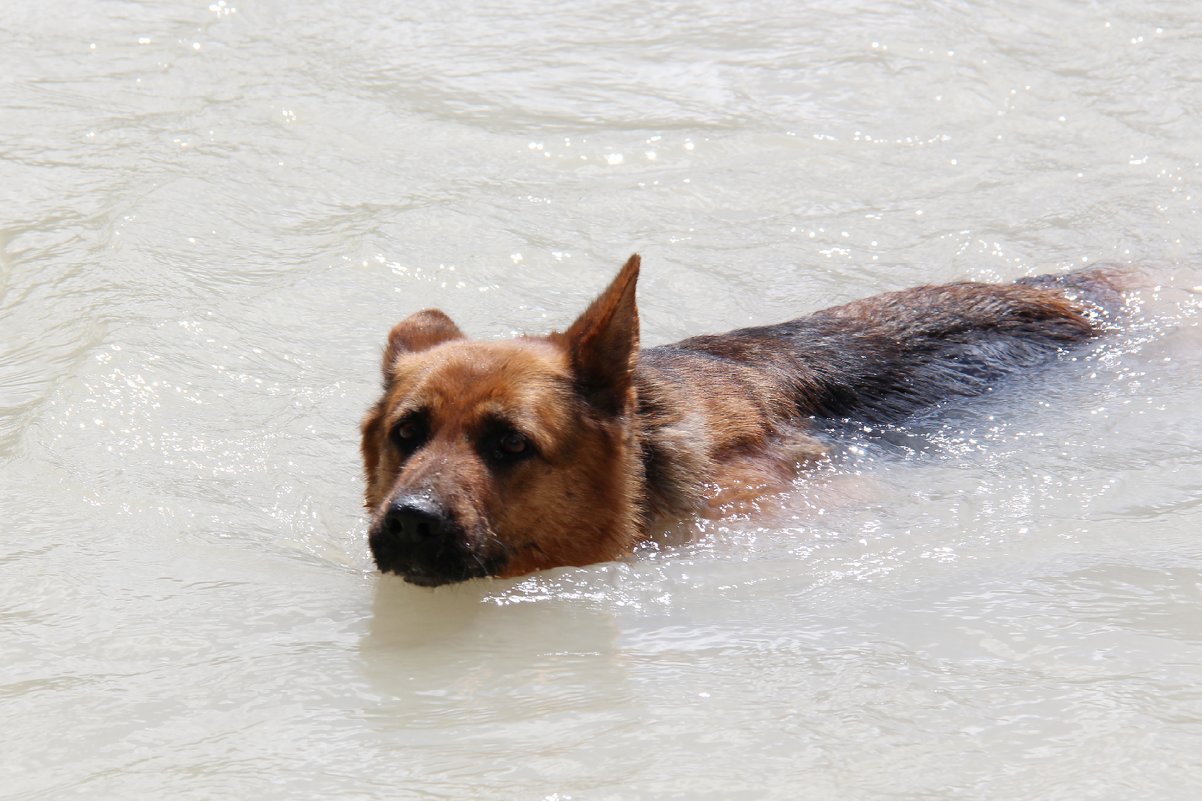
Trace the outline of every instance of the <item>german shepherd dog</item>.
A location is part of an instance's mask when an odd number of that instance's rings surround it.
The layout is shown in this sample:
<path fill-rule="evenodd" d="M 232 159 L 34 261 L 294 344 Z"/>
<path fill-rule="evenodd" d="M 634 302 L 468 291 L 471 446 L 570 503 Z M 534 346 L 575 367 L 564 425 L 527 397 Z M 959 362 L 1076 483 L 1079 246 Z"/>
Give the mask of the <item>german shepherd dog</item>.
<path fill-rule="evenodd" d="M 641 259 L 633 254 L 610 285 L 566 331 L 502 341 L 470 341 L 441 310 L 421 310 L 398 323 L 390 333 L 382 362 L 384 393 L 361 423 L 370 547 L 378 568 L 418 585 L 433 586 L 484 576 L 512 577 L 548 567 L 592 564 L 626 555 L 656 524 L 704 512 L 730 486 L 779 488 L 824 451 L 816 433 L 844 422 L 890 423 L 958 397 L 982 395 L 1014 372 L 1046 363 L 1103 332 L 1122 301 L 1119 273 L 1105 266 L 1000 285 L 965 282 L 887 293 L 778 324 L 698 337 L 640 351 L 635 288 Z"/>

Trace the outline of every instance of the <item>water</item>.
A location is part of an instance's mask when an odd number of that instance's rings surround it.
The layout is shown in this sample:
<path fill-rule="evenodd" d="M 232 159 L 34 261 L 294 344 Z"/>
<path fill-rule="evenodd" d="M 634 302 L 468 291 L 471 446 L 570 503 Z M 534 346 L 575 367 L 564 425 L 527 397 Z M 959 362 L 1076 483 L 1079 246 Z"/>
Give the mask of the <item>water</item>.
<path fill-rule="evenodd" d="M 407 3 L 95 2 L 7 3 L 0 12 L 0 790 L 3 798 L 824 799 L 1196 799 L 1202 791 L 1202 336 L 1202 179 L 1197 71 L 1202 15 L 1193 3 L 887 4 Z M 892 288 L 962 278 L 1004 279 L 1101 260 L 1146 265 L 1127 332 L 1026 384 L 908 430 L 865 433 L 835 461 L 757 511 L 662 540 L 627 561 L 427 591 L 373 574 L 358 504 L 357 420 L 375 394 L 384 332 L 406 312 L 436 304 L 481 338 L 566 325 L 634 249 L 645 256 L 641 300 L 645 343 L 774 320 Z"/>

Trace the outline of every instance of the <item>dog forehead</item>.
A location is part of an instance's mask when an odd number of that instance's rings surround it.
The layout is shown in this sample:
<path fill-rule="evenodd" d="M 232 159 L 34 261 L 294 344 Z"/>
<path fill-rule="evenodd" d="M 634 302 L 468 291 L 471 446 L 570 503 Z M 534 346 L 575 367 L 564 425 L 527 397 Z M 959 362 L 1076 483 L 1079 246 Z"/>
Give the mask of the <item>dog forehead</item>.
<path fill-rule="evenodd" d="M 409 410 L 425 409 L 440 416 L 462 416 L 475 414 L 522 415 L 538 414 L 540 418 L 555 410 L 555 403 L 570 386 L 571 374 L 568 356 L 562 349 L 543 339 L 520 339 L 497 342 L 455 341 L 424 351 L 405 355 L 398 360 L 393 389 L 394 408 Z"/>

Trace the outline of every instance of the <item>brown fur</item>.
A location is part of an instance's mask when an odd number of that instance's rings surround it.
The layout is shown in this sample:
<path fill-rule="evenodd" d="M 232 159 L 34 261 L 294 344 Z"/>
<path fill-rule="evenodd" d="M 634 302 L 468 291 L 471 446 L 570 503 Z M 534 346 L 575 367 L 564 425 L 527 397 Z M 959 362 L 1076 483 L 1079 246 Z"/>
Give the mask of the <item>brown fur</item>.
<path fill-rule="evenodd" d="M 1115 272 L 1097 269 L 1000 285 L 966 283 L 920 288 L 869 298 L 782 324 L 684 340 L 640 352 L 635 290 L 640 262 L 635 254 L 593 304 L 565 332 L 498 342 L 472 342 L 439 310 L 420 311 L 394 326 L 383 360 L 384 393 L 361 424 L 367 508 L 372 517 L 368 538 L 379 567 L 419 584 L 435 585 L 483 575 L 514 576 L 545 568 L 610 560 L 629 552 L 656 519 L 694 514 L 711 504 L 781 486 L 824 451 L 812 432 L 842 420 L 895 421 L 951 398 L 986 393 L 1010 373 L 1039 364 L 1103 331 L 1105 310 L 1120 302 Z"/>

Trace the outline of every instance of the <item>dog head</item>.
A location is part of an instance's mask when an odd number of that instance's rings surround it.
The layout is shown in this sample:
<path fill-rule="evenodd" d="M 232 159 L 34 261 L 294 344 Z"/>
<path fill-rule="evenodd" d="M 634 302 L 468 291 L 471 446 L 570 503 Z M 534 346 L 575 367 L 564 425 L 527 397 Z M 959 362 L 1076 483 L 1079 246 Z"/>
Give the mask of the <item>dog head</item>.
<path fill-rule="evenodd" d="M 483 576 L 513 576 L 553 566 L 581 565 L 615 558 L 629 550 L 641 532 L 642 464 L 633 423 L 635 401 L 634 374 L 638 351 L 639 332 L 635 293 L 640 257 L 632 256 L 611 284 L 565 332 L 505 341 L 470 341 L 441 310 L 420 311 L 397 324 L 390 333 L 383 360 L 384 394 L 363 420 L 361 448 L 366 476 L 365 504 L 370 514 L 369 543 L 378 568 L 417 584 L 432 586 Z"/>

